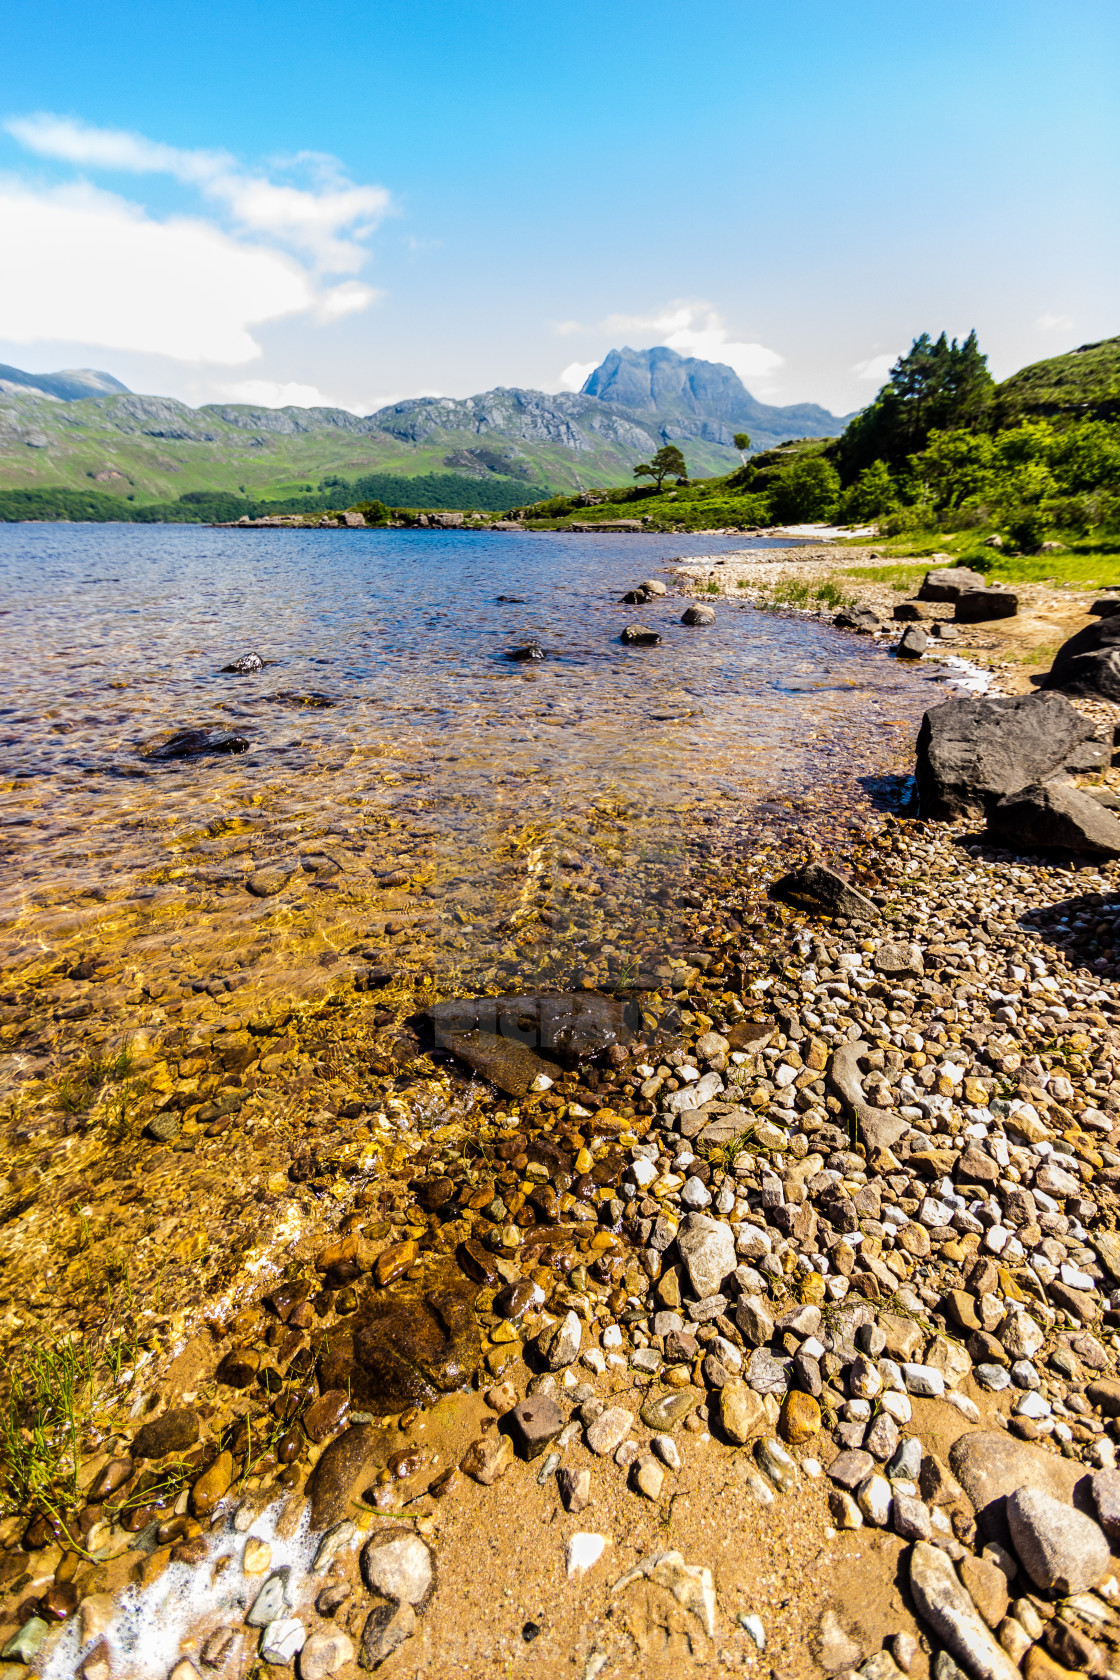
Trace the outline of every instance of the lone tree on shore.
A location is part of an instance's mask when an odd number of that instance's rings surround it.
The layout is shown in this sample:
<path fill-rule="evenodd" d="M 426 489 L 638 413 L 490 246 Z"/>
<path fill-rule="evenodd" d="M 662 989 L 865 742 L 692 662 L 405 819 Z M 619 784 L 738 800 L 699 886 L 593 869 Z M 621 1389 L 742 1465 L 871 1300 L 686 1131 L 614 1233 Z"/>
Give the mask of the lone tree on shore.
<path fill-rule="evenodd" d="M 748 433 L 742 431 L 734 434 L 733 441 L 733 446 L 739 451 L 744 465 L 746 464 L 747 456 L 750 448 L 751 440 Z"/>
<path fill-rule="evenodd" d="M 675 445 L 663 445 L 654 456 L 651 462 L 640 464 L 634 468 L 634 477 L 639 478 L 649 477 L 655 480 L 656 489 L 659 493 L 665 479 L 671 475 L 681 479 L 687 480 L 687 466 L 682 451 Z"/>

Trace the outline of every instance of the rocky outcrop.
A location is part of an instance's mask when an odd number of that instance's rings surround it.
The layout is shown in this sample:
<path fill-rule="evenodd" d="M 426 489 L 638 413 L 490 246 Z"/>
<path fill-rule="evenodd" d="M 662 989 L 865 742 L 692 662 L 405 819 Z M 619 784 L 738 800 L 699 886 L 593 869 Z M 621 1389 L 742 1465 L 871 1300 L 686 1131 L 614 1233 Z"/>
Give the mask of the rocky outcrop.
<path fill-rule="evenodd" d="M 933 569 L 927 572 L 918 593 L 917 600 L 925 602 L 955 602 L 964 591 L 986 588 L 986 580 L 983 575 L 965 567 Z"/>
<path fill-rule="evenodd" d="M 1034 695 L 992 699 L 959 699 L 945 702 L 925 714 L 918 736 L 916 774 L 921 815 L 928 820 L 984 816 L 1003 798 L 1032 784 L 1047 781 L 1061 771 L 1079 746 L 1093 735 L 1092 726 L 1072 707 L 1055 696 Z"/>

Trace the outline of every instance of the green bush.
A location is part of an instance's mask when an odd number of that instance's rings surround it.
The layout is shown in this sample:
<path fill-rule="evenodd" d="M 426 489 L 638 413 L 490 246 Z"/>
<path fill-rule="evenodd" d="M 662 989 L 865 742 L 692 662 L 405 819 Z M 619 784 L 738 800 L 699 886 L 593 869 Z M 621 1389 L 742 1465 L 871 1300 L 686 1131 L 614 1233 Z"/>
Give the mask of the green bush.
<path fill-rule="evenodd" d="M 382 501 L 374 499 L 357 503 L 349 510 L 362 514 L 367 524 L 375 526 L 389 524 L 391 516 L 389 508 Z"/>
<path fill-rule="evenodd" d="M 833 517 L 837 509 L 841 487 L 838 472 L 821 454 L 797 459 L 781 472 L 770 498 L 771 518 L 780 523 L 796 523 L 826 521 Z"/>
<path fill-rule="evenodd" d="M 1007 538 L 1014 549 L 1021 553 L 1032 554 L 1037 553 L 1045 539 L 1047 528 L 1047 522 L 1041 510 L 1036 506 L 1019 509 L 1008 521 L 1006 526 Z"/>

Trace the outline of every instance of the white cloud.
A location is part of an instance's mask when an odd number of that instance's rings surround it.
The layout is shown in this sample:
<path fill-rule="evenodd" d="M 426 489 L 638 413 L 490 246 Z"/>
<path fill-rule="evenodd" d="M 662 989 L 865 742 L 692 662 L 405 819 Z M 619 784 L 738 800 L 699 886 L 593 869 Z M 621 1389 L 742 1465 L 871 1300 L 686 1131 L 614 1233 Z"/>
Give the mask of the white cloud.
<path fill-rule="evenodd" d="M 883 353 L 853 364 L 851 370 L 861 381 L 872 382 L 878 387 L 886 382 L 891 368 L 898 358 L 894 353 Z"/>
<path fill-rule="evenodd" d="M 283 382 L 257 378 L 226 385 L 221 388 L 221 396 L 226 401 L 260 407 L 339 408 L 362 416 L 369 411 L 367 407 L 339 401 L 325 394 L 314 386 L 295 382 Z"/>
<path fill-rule="evenodd" d="M 1067 315 L 1049 312 L 1045 312 L 1036 319 L 1035 326 L 1044 331 L 1070 331 L 1074 326 L 1074 319 Z"/>
<path fill-rule="evenodd" d="M 707 303 L 678 301 L 652 317 L 617 315 L 608 316 L 603 325 L 612 334 L 630 334 L 645 338 L 653 345 L 663 345 L 682 354 L 730 365 L 743 381 L 768 381 L 785 362 L 781 354 L 758 343 L 735 339 L 720 314 Z"/>
<path fill-rule="evenodd" d="M 392 207 L 391 196 L 384 187 L 355 185 L 344 177 L 335 159 L 309 152 L 278 162 L 278 167 L 314 178 L 313 187 L 299 186 L 244 169 L 224 151 L 178 149 L 128 132 L 96 128 L 46 112 L 7 121 L 6 130 L 31 152 L 87 168 L 172 176 L 225 208 L 235 226 L 248 233 L 266 236 L 309 255 L 324 272 L 354 272 L 368 255 L 362 244 Z"/>
<path fill-rule="evenodd" d="M 600 363 L 593 360 L 585 363 L 575 362 L 568 365 L 559 376 L 556 389 L 564 391 L 578 391 L 589 376 Z"/>
<path fill-rule="evenodd" d="M 331 304 L 332 292 L 320 295 L 312 277 L 286 253 L 234 239 L 210 223 L 180 216 L 156 222 L 139 206 L 85 185 L 34 192 L 16 183 L 0 183 L 0 314 L 6 338 L 19 344 L 43 340 L 159 354 L 186 362 L 243 363 L 261 354 L 251 327 Z"/>

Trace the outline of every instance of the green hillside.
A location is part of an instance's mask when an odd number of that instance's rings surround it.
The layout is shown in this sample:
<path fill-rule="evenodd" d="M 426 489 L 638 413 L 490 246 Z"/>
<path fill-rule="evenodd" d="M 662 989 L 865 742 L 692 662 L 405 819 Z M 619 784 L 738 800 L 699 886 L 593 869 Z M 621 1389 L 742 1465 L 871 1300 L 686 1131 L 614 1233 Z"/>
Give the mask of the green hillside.
<path fill-rule="evenodd" d="M 1028 418 L 1092 418 L 1106 420 L 1120 420 L 1120 336 L 1079 347 L 1078 349 L 1024 368 L 996 387 L 991 406 L 993 419 L 1000 428 Z"/>

